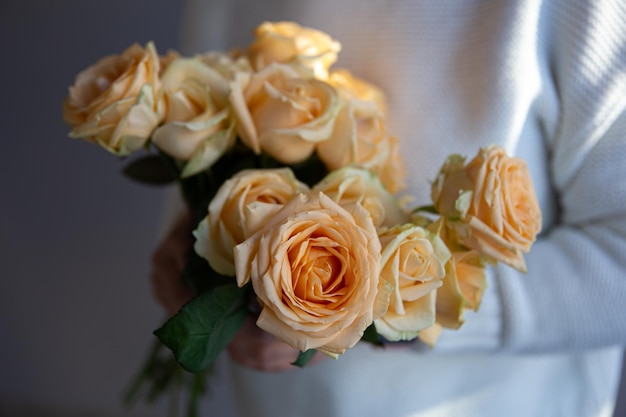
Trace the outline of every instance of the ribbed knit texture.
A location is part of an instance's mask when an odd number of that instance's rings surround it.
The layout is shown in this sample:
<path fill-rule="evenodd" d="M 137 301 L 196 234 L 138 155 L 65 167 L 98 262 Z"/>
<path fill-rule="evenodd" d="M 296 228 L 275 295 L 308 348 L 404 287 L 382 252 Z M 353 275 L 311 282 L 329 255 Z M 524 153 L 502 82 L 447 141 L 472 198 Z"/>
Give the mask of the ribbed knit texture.
<path fill-rule="evenodd" d="M 428 203 L 429 184 L 448 153 L 474 154 L 479 146 L 497 143 L 528 161 L 544 215 L 544 232 L 527 259 L 529 274 L 523 275 L 504 267 L 490 269 L 490 285 L 479 313 L 467 314 L 467 322 L 459 332 L 446 331 L 434 351 L 411 350 L 379 352 L 360 345 L 341 358 L 305 370 L 276 375 L 259 374 L 233 365 L 234 390 L 245 416 L 568 416 L 610 416 L 619 375 L 620 349 L 612 346 L 626 343 L 626 120 L 626 3 L 618 0 L 493 1 L 343 0 L 290 1 L 232 0 L 225 2 L 193 0 L 189 6 L 183 35 L 187 53 L 245 45 L 250 40 L 252 29 L 264 20 L 291 20 L 326 31 L 344 45 L 338 65 L 384 88 L 389 98 L 390 130 L 398 135 L 409 170 L 409 192 L 421 203 Z"/>

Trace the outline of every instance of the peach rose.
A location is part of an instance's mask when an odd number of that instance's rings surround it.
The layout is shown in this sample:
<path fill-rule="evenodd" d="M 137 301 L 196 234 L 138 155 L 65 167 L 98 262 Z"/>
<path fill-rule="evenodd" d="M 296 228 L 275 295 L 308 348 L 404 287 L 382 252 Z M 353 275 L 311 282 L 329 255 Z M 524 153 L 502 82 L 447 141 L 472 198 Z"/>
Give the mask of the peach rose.
<path fill-rule="evenodd" d="M 369 213 L 359 203 L 343 208 L 322 193 L 316 194 L 300 194 L 278 211 L 266 225 L 247 240 L 235 247 L 235 266 L 238 284 L 242 286 L 250 280 L 262 308 L 256 325 L 299 350 L 317 349 L 332 356 L 340 354 L 357 343 L 365 330 L 381 312 L 374 309 L 380 270 L 380 244 Z"/>
<path fill-rule="evenodd" d="M 181 58 L 181 56 L 179 52 L 174 50 L 168 50 L 166 54 L 164 55 L 160 55 L 159 59 L 160 63 L 160 70 L 159 75 L 160 77 L 163 73 L 171 63 Z"/>
<path fill-rule="evenodd" d="M 494 261 L 500 261 L 524 273 L 526 268 L 522 252 L 528 252 L 541 228 L 541 213 L 527 166 L 522 159 L 509 157 L 501 147 L 491 146 L 480 150 L 477 156 L 465 166 L 465 159 L 455 154 L 446 161 L 432 187 L 432 200 L 439 213 L 447 218 L 446 224 L 453 239 L 467 247 L 476 250 Z"/>
<path fill-rule="evenodd" d="M 234 80 L 236 78 L 236 74 L 243 72 L 244 73 L 249 73 L 253 72 L 250 64 L 246 57 L 238 55 L 235 51 L 229 53 L 213 52 L 197 55 L 196 58 L 200 60 L 210 67 L 219 72 L 224 77 L 230 81 Z"/>
<path fill-rule="evenodd" d="M 473 250 L 466 251 L 452 252 L 451 265 L 454 269 L 454 273 L 463 299 L 463 306 L 478 312 L 484 292 L 487 286 L 485 263 L 479 253 Z"/>
<path fill-rule="evenodd" d="M 77 75 L 74 85 L 69 88 L 69 94 L 63 104 L 63 118 L 72 128 L 69 137 L 82 138 L 100 145 L 114 154 L 125 156 L 143 147 L 163 117 L 163 112 L 157 99 L 160 87 L 159 74 L 159 57 L 153 44 L 148 43 L 145 49 L 136 44 L 131 46 L 120 55 L 111 55 L 103 58 Z"/>
<path fill-rule="evenodd" d="M 156 129 L 152 138 L 153 143 L 165 153 L 180 161 L 184 161 L 185 165 L 181 176 L 186 177 L 205 170 L 218 160 L 235 143 L 236 135 L 234 121 L 228 100 L 229 92 L 228 81 L 217 72 L 197 59 L 180 58 L 170 63 L 162 76 L 162 94 L 166 110 L 165 123 Z"/>
<path fill-rule="evenodd" d="M 481 255 L 474 250 L 454 252 L 446 266 L 446 275 L 443 281 L 443 285 L 437 290 L 436 305 L 436 324 L 420 332 L 419 339 L 431 347 L 435 345 L 441 333 L 443 328 L 459 329 L 465 321 L 464 312 L 467 308 L 478 312 L 485 289 L 487 285 L 485 264 Z"/>
<path fill-rule="evenodd" d="M 373 158 L 359 163 L 375 173 L 391 193 L 396 193 L 402 190 L 406 187 L 405 181 L 407 173 L 405 164 L 400 152 L 399 142 L 397 138 L 393 136 L 387 136 L 379 145 L 376 153 Z"/>
<path fill-rule="evenodd" d="M 338 69 L 331 72 L 329 76 L 328 83 L 337 88 L 344 97 L 349 100 L 354 99 L 362 101 L 374 103 L 384 116 L 387 110 L 387 101 L 384 92 L 376 86 L 366 81 L 355 76 L 349 71 L 345 69 Z"/>
<path fill-rule="evenodd" d="M 391 227 L 398 224 L 403 224 L 407 222 L 409 217 L 395 197 L 387 190 L 376 176 L 366 169 L 350 166 L 331 172 L 321 181 L 313 187 L 313 191 L 322 192 L 341 205 L 351 204 L 357 202 L 361 204 L 370 214 L 376 227 L 385 226 Z"/>
<path fill-rule="evenodd" d="M 338 114 L 333 133 L 329 136 L 329 140 L 320 142 L 317 148 L 317 153 L 326 166 L 332 171 L 352 164 L 359 164 L 375 158 L 380 144 L 386 137 L 386 122 L 383 114 L 374 102 L 354 100 L 346 100 L 346 103 Z"/>
<path fill-rule="evenodd" d="M 329 140 L 320 142 L 317 146 L 317 154 L 325 165 L 332 171 L 351 164 L 360 165 L 370 170 L 378 175 L 384 185 L 393 193 L 404 188 L 404 181 L 406 174 L 406 170 L 398 149 L 398 142 L 396 138 L 389 135 L 386 129 L 386 121 L 384 111 L 384 96 L 372 86 L 367 85 L 363 82 L 358 85 L 354 79 L 347 78 L 346 72 L 343 77 L 342 82 L 337 84 L 340 93 L 346 104 L 338 114 L 333 133 Z"/>
<path fill-rule="evenodd" d="M 471 309 L 475 311 L 479 309 L 483 294 L 487 286 L 485 265 L 481 257 L 476 251 L 452 252 L 452 256 L 446 267 L 446 274 L 443 286 L 437 291 L 437 322 L 446 328 L 459 329 L 464 322 L 464 309 Z"/>
<path fill-rule="evenodd" d="M 199 224 L 194 234 L 196 238 L 195 250 L 198 255 L 206 259 L 214 270 L 223 275 L 235 275 L 233 255 L 233 247 L 242 242 L 250 236 L 264 224 L 272 213 L 277 211 L 297 194 L 308 191 L 308 187 L 297 180 L 289 168 L 282 169 L 252 170 L 240 171 L 222 185 L 209 205 L 207 217 Z"/>
<path fill-rule="evenodd" d="M 464 323 L 464 309 L 471 309 L 477 312 L 481 303 L 483 294 L 487 286 L 486 275 L 486 258 L 474 249 L 469 250 L 455 242 L 446 227 L 447 221 L 441 217 L 436 221 L 428 225 L 428 230 L 440 237 L 451 251 L 451 257 L 446 266 L 446 275 L 443 286 L 437 291 L 437 320 L 443 327 L 457 329 Z M 417 215 L 412 218 L 414 222 L 421 216 Z"/>
<path fill-rule="evenodd" d="M 252 75 L 241 73 L 237 74 L 236 80 L 231 83 L 231 102 L 237 118 L 239 135 L 244 144 L 258 154 L 263 151 L 279 161 L 288 164 L 300 162 L 311 156 L 317 143 L 329 139 L 333 132 L 335 120 L 341 106 L 341 102 L 335 89 L 322 81 L 310 78 L 302 78 L 294 68 L 287 65 L 273 64 Z"/>
<path fill-rule="evenodd" d="M 379 298 L 388 294 L 389 300 L 387 312 L 380 318 L 374 321 L 377 332 L 390 341 L 407 340 L 415 339 L 420 331 L 432 325 L 435 321 L 435 303 L 437 291 L 445 275 L 445 264 L 450 257 L 450 253 L 441 239 L 422 228 L 411 224 L 407 224 L 379 230 L 379 238 L 382 246 L 381 265 L 381 277 L 379 285 Z"/>
<path fill-rule="evenodd" d="M 341 47 L 340 43 L 334 40 L 328 35 L 318 30 L 302 27 L 292 22 L 278 22 L 274 23 L 264 22 L 255 31 L 255 41 L 248 47 L 247 55 L 255 70 L 259 70 L 273 63 L 286 63 L 291 64 L 295 63 L 309 68 L 317 78 L 326 79 L 330 67 L 336 60 Z"/>

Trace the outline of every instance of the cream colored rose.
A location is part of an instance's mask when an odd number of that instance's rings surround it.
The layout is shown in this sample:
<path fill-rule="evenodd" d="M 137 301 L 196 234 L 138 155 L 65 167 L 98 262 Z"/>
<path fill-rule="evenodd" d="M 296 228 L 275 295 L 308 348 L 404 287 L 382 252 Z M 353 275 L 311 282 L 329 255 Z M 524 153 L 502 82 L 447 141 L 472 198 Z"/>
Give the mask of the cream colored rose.
<path fill-rule="evenodd" d="M 160 87 L 159 74 L 159 57 L 153 44 L 149 43 L 145 49 L 138 45 L 132 45 L 120 55 L 111 55 L 100 60 L 77 75 L 74 85 L 69 88 L 69 94 L 63 104 L 63 118 L 72 128 L 69 137 L 82 138 L 100 145 L 114 154 L 125 156 L 143 147 L 163 117 L 162 110 L 157 99 Z"/>
<path fill-rule="evenodd" d="M 377 152 L 373 158 L 359 163 L 373 172 L 379 177 L 381 181 L 392 193 L 396 193 L 402 190 L 406 187 L 405 181 L 407 173 L 405 164 L 400 152 L 399 141 L 395 136 L 387 136 L 378 146 Z"/>
<path fill-rule="evenodd" d="M 487 286 L 485 265 L 480 255 L 475 251 L 452 252 L 451 259 L 446 266 L 446 275 L 443 286 L 437 291 L 437 322 L 446 328 L 459 329 L 464 322 L 464 309 L 471 309 L 476 311 L 479 309 L 483 294 Z"/>
<path fill-rule="evenodd" d="M 234 119 L 228 100 L 229 92 L 228 81 L 219 73 L 199 60 L 182 58 L 170 63 L 162 76 L 162 93 L 166 110 L 165 123 L 156 129 L 152 138 L 153 143 L 165 153 L 180 161 L 184 161 L 185 165 L 181 176 L 186 177 L 205 170 L 218 160 L 235 142 L 236 136 Z"/>
<path fill-rule="evenodd" d="M 299 195 L 287 204 L 261 229 L 247 240 L 235 247 L 235 265 L 238 284 L 242 286 L 251 280 L 262 309 L 256 325 L 299 350 L 317 349 L 329 355 L 338 355 L 357 343 L 365 330 L 382 311 L 374 311 L 380 269 L 380 244 L 369 213 L 359 203 L 343 208 L 322 193 Z"/>
<path fill-rule="evenodd" d="M 442 240 L 422 228 L 411 224 L 407 224 L 379 231 L 379 238 L 382 246 L 381 267 L 381 280 L 379 284 L 379 298 L 389 293 L 388 309 L 384 316 L 374 321 L 377 332 L 388 340 L 393 341 L 415 339 L 421 330 L 434 324 L 436 311 L 435 306 L 437 290 L 442 284 L 445 273 L 445 266 L 450 254 Z"/>
<path fill-rule="evenodd" d="M 403 224 L 407 222 L 409 217 L 398 201 L 383 185 L 377 177 L 366 169 L 352 166 L 333 171 L 313 187 L 313 191 L 322 192 L 341 205 L 360 203 L 370 214 L 376 227 L 385 226 L 391 227 L 398 224 Z"/>
<path fill-rule="evenodd" d="M 231 102 L 237 118 L 239 135 L 244 144 L 258 154 L 263 151 L 279 161 L 289 164 L 300 162 L 311 156 L 317 143 L 327 140 L 331 137 L 336 117 L 341 107 L 341 102 L 335 89 L 324 82 L 310 78 L 302 78 L 295 69 L 287 65 L 273 64 L 252 75 L 238 73 L 235 81 L 231 83 Z"/>
<path fill-rule="evenodd" d="M 214 270 L 223 275 L 235 275 L 233 255 L 233 247 L 242 242 L 263 226 L 271 214 L 279 209 L 296 195 L 308 191 L 308 187 L 297 180 L 290 169 L 283 169 L 251 170 L 240 171 L 222 185 L 209 205 L 207 217 L 200 223 L 194 234 L 196 238 L 195 250 L 198 255 L 206 259 Z"/>
<path fill-rule="evenodd" d="M 159 57 L 160 65 L 160 69 L 159 76 L 162 76 L 163 73 L 171 63 L 181 58 L 181 56 L 179 52 L 174 50 L 168 50 L 166 54 Z"/>
<path fill-rule="evenodd" d="M 385 115 L 387 111 L 387 101 L 384 92 L 376 86 L 355 76 L 349 71 L 345 69 L 339 69 L 331 72 L 329 76 L 328 83 L 337 88 L 344 97 L 349 100 L 355 99 L 362 101 L 374 103 L 382 114 Z"/>
<path fill-rule="evenodd" d="M 446 275 L 443 281 L 443 285 L 437 290 L 436 305 L 436 323 L 428 329 L 424 329 L 419 335 L 420 340 L 432 347 L 436 344 L 443 328 L 458 329 L 462 326 L 465 320 L 464 313 L 467 308 L 478 312 L 484 292 L 487 286 L 485 264 L 480 255 L 475 250 L 466 251 L 452 252 L 452 256 L 446 265 Z"/>
<path fill-rule="evenodd" d="M 224 77 L 230 81 L 234 80 L 236 78 L 236 74 L 241 73 L 252 73 L 253 71 L 249 62 L 245 56 L 242 56 L 234 51 L 230 53 L 213 52 L 197 55 L 196 58 L 200 60 L 213 69 L 219 72 Z"/>
<path fill-rule="evenodd" d="M 502 262 L 524 272 L 526 268 L 522 252 L 528 252 L 541 228 L 541 214 L 531 178 L 525 162 L 519 158 L 509 157 L 501 147 L 491 146 L 480 150 L 477 156 L 465 166 L 464 159 L 458 155 L 450 157 L 442 168 L 432 188 L 432 199 L 439 213 L 447 217 L 447 226 L 453 239 L 469 248 L 474 249 L 493 260 Z"/>
<path fill-rule="evenodd" d="M 317 78 L 326 79 L 330 67 L 336 60 L 341 47 L 340 43 L 334 40 L 328 35 L 318 30 L 302 27 L 292 22 L 279 22 L 275 23 L 265 22 L 255 30 L 255 39 L 247 50 L 247 55 L 255 70 L 259 70 L 273 63 L 285 63 L 302 65 L 310 69 Z"/>
<path fill-rule="evenodd" d="M 374 102 L 355 100 L 347 100 L 337 117 L 333 133 L 327 141 L 321 141 L 317 147 L 317 153 L 326 166 L 331 170 L 335 170 L 353 164 L 361 163 L 374 159 L 379 147 L 379 143 L 386 139 L 386 122 L 383 114 Z"/>
<path fill-rule="evenodd" d="M 321 160 L 332 171 L 353 164 L 362 166 L 377 174 L 385 186 L 393 193 L 403 189 L 406 172 L 403 161 L 399 154 L 397 140 L 389 135 L 386 129 L 386 121 L 383 113 L 376 101 L 365 101 L 354 98 L 347 97 L 347 103 L 338 114 L 333 133 L 329 140 L 320 142 L 317 146 L 317 153 Z"/>
<path fill-rule="evenodd" d="M 436 302 L 436 324 L 420 332 L 419 339 L 423 342 L 433 347 L 439 337 L 443 328 L 459 329 L 465 321 L 464 315 L 465 309 L 472 309 L 478 312 L 484 291 L 487 285 L 486 278 L 486 260 L 476 251 L 467 249 L 450 240 L 448 230 L 444 227 L 445 221 L 441 217 L 434 222 L 418 213 L 412 217 L 413 224 L 420 224 L 441 239 L 452 254 L 445 266 L 446 274 L 441 287 L 437 289 Z"/>

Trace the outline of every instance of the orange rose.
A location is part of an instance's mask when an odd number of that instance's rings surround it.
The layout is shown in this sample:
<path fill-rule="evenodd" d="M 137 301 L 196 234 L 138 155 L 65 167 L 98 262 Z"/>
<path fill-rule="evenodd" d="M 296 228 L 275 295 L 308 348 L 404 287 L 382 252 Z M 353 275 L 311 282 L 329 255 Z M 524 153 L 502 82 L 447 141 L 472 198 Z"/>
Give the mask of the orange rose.
<path fill-rule="evenodd" d="M 231 85 L 231 103 L 237 119 L 239 136 L 244 144 L 258 154 L 263 151 L 283 163 L 291 164 L 303 161 L 313 154 L 316 144 L 331 137 L 338 111 L 341 107 L 341 102 L 335 89 L 328 84 L 312 78 L 304 78 L 290 65 L 273 64 L 252 75 L 239 73 Z"/>
<path fill-rule="evenodd" d="M 399 202 L 383 185 L 377 177 L 369 171 L 360 167 L 349 166 L 330 173 L 312 188 L 314 192 L 322 192 L 343 206 L 357 202 L 369 212 L 376 227 L 385 226 L 390 227 L 407 222 L 409 217 Z"/>
<path fill-rule="evenodd" d="M 278 211 L 268 223 L 250 238 L 235 247 L 235 268 L 239 286 L 251 281 L 262 308 L 257 324 L 261 328 L 299 350 L 317 349 L 332 356 L 340 354 L 357 343 L 365 330 L 381 312 L 374 311 L 380 268 L 380 243 L 369 213 L 357 203 L 344 209 L 322 193 L 316 194 L 300 194 Z"/>
<path fill-rule="evenodd" d="M 217 71 L 228 80 L 234 80 L 237 73 L 243 72 L 246 73 L 251 73 L 252 69 L 246 57 L 238 55 L 236 51 L 229 53 L 213 52 L 197 55 L 196 58 L 200 60 L 210 67 Z"/>
<path fill-rule="evenodd" d="M 384 316 L 374 321 L 378 333 L 391 341 L 415 339 L 420 331 L 432 325 L 435 321 L 435 303 L 437 291 L 445 275 L 445 264 L 451 255 L 441 239 L 422 228 L 411 224 L 406 224 L 388 229 L 383 229 L 378 232 L 382 247 L 381 264 L 381 279 L 379 285 L 379 298 L 389 296 L 388 309 Z"/>
<path fill-rule="evenodd" d="M 224 275 L 235 275 L 233 247 L 246 239 L 267 222 L 272 213 L 277 211 L 297 194 L 308 191 L 308 186 L 298 181 L 289 168 L 281 169 L 245 170 L 239 172 L 223 183 L 209 205 L 207 217 L 198 226 L 194 234 L 196 238 L 195 249 L 198 255 L 206 259 L 214 270 Z"/>
<path fill-rule="evenodd" d="M 522 272 L 527 271 L 522 252 L 528 252 L 541 228 L 541 213 L 527 166 L 522 159 L 509 157 L 501 147 L 491 146 L 480 150 L 477 156 L 465 166 L 465 159 L 457 155 L 451 156 L 445 163 L 432 187 L 432 199 L 439 213 L 446 217 L 446 222 L 451 238 L 469 248 L 474 249 L 494 261 L 500 261 Z"/>
<path fill-rule="evenodd" d="M 273 63 L 299 64 L 312 70 L 316 78 L 326 79 L 328 69 L 336 60 L 341 47 L 340 43 L 332 39 L 329 35 L 317 30 L 303 27 L 291 22 L 279 22 L 275 23 L 265 22 L 255 30 L 255 39 L 248 49 L 247 54 L 255 70 L 259 70 Z"/>
<path fill-rule="evenodd" d="M 218 72 L 197 59 L 180 58 L 172 61 L 162 75 L 162 94 L 166 112 L 164 124 L 156 129 L 152 138 L 153 143 L 165 153 L 180 161 L 184 161 L 185 165 L 182 172 L 183 177 L 191 176 L 208 168 L 220 158 L 235 142 L 236 135 L 234 121 L 228 100 L 229 92 L 228 81 Z"/>
<path fill-rule="evenodd" d="M 325 165 L 331 170 L 335 170 L 351 164 L 356 164 L 366 168 L 378 175 L 383 184 L 393 193 L 403 189 L 406 172 L 403 161 L 399 153 L 398 140 L 394 137 L 390 136 L 386 129 L 385 110 L 386 106 L 384 94 L 374 86 L 353 76 L 347 71 L 332 72 L 329 82 L 338 89 L 339 94 L 346 103 L 338 115 L 333 133 L 329 140 L 320 142 L 317 146 L 317 153 Z"/>
<path fill-rule="evenodd" d="M 481 303 L 483 294 L 487 286 L 485 263 L 476 251 L 471 251 L 454 252 L 446 266 L 446 275 L 443 281 L 443 285 L 437 290 L 436 303 L 436 321 L 434 325 L 420 332 L 419 339 L 433 348 L 441 333 L 443 328 L 459 329 L 465 321 L 464 312 L 468 308 L 478 312 Z"/>
<path fill-rule="evenodd" d="M 159 74 L 160 59 L 153 44 L 149 43 L 145 49 L 138 45 L 132 45 L 120 55 L 111 55 L 102 59 L 78 74 L 74 84 L 69 90 L 69 95 L 63 103 L 63 118 L 72 128 L 69 137 L 79 137 L 98 144 L 111 152 L 121 156 L 127 155 L 143 147 L 163 117 L 163 112 L 157 99 L 160 87 Z"/>
<path fill-rule="evenodd" d="M 375 104 L 382 114 L 386 114 L 387 108 L 387 101 L 384 92 L 374 85 L 353 75 L 351 72 L 345 69 L 338 69 L 331 72 L 329 76 L 328 82 L 339 90 L 345 98 L 349 100 L 354 99 L 367 102 L 371 102 Z"/>

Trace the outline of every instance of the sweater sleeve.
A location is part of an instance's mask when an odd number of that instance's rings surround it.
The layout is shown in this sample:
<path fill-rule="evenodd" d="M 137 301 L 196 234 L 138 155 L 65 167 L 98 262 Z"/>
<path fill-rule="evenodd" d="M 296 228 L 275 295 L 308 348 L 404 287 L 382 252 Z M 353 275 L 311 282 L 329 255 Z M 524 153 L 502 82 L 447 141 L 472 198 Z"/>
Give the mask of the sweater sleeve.
<path fill-rule="evenodd" d="M 578 171 L 560 192 L 562 210 L 560 223 L 546 232 L 545 236 L 538 240 L 527 258 L 529 274 L 523 275 L 507 268 L 498 268 L 498 287 L 501 295 L 503 323 L 503 347 L 516 351 L 540 351 L 577 350 L 612 345 L 623 345 L 626 341 L 626 323 L 623 316 L 626 299 L 626 162 L 626 113 L 622 113 L 600 140 L 590 149 Z"/>
<path fill-rule="evenodd" d="M 559 97 L 560 113 L 559 125 L 554 135 L 545 139 L 549 154 L 548 166 L 559 209 L 555 224 L 548 227 L 527 257 L 528 275 L 522 275 L 508 268 L 497 268 L 503 323 L 501 338 L 504 349 L 515 351 L 542 352 L 565 350 L 579 350 L 626 343 L 626 322 L 623 317 L 626 295 L 626 33 L 623 23 L 626 19 L 626 6 L 617 2 L 566 2 L 550 5 L 546 12 L 555 23 L 549 37 L 553 81 Z"/>

